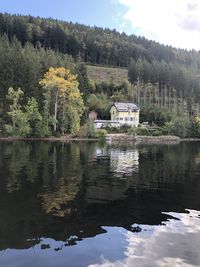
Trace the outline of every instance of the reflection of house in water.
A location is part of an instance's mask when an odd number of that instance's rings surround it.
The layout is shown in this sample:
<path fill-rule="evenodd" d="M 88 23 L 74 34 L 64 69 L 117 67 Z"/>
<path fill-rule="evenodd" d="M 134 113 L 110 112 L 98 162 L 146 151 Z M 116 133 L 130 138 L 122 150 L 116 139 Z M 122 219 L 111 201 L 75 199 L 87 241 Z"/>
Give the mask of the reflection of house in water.
<path fill-rule="evenodd" d="M 121 174 L 128 175 L 132 174 L 134 172 L 138 172 L 139 164 L 139 153 L 137 149 L 128 150 L 112 149 L 110 151 L 110 163 L 111 171 L 119 175 Z"/>

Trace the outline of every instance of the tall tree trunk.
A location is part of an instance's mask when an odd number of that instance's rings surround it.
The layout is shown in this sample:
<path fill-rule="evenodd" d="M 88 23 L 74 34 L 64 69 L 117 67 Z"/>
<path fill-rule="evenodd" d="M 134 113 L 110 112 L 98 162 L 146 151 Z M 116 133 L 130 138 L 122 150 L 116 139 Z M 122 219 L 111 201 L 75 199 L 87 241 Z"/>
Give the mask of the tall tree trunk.
<path fill-rule="evenodd" d="M 137 103 L 139 106 L 140 102 L 140 79 L 138 75 L 138 81 L 137 85 L 138 93 L 138 100 L 137 98 L 138 103 Z"/>
<path fill-rule="evenodd" d="M 54 114 L 54 120 L 55 118 L 54 127 L 54 132 L 56 132 L 57 128 L 57 117 L 58 103 L 58 91 L 56 91 L 55 105 Z"/>

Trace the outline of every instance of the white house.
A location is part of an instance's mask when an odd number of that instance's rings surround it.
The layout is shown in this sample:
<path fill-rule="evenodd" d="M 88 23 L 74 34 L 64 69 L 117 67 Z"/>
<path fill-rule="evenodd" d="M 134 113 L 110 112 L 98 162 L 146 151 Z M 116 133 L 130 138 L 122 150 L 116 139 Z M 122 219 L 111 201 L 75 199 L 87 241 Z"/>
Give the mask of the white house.
<path fill-rule="evenodd" d="M 94 120 L 95 128 L 109 127 L 120 127 L 124 125 L 132 126 L 133 127 L 137 127 L 139 123 L 139 114 L 140 110 L 138 106 L 136 104 L 132 103 L 119 102 L 115 102 L 112 106 L 110 110 L 111 116 L 111 120 Z"/>
<path fill-rule="evenodd" d="M 139 124 L 139 114 L 140 110 L 138 106 L 137 105 L 133 103 L 115 102 L 112 106 L 110 110 L 111 116 L 111 121 L 117 121 L 121 124 L 119 125 L 123 125 L 125 124 L 130 126 L 137 127 Z"/>

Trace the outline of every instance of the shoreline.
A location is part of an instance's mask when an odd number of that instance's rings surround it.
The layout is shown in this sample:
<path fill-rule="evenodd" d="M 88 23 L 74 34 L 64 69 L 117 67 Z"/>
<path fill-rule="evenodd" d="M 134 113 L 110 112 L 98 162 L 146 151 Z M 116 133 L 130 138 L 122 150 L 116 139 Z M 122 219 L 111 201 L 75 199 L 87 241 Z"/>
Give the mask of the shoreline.
<path fill-rule="evenodd" d="M 33 138 L 25 137 L 0 137 L 0 141 L 53 141 L 51 142 L 56 141 L 66 142 L 75 141 L 98 141 L 98 139 L 96 138 L 81 138 L 71 137 L 64 136 L 60 137 L 31 137 Z"/>
<path fill-rule="evenodd" d="M 125 134 L 107 134 L 105 141 L 111 143 L 132 142 L 137 144 L 144 143 L 159 143 L 163 143 L 170 142 L 168 143 L 193 142 L 199 142 L 200 138 L 182 138 L 175 136 L 133 136 Z M 66 136 L 56 137 L 52 136 L 50 137 L 32 137 L 28 138 L 22 137 L 0 137 L 0 141 L 44 141 L 55 142 L 57 141 L 62 142 L 81 141 L 85 141 L 90 142 L 88 141 L 96 142 L 100 140 L 97 138 L 82 138 Z"/>

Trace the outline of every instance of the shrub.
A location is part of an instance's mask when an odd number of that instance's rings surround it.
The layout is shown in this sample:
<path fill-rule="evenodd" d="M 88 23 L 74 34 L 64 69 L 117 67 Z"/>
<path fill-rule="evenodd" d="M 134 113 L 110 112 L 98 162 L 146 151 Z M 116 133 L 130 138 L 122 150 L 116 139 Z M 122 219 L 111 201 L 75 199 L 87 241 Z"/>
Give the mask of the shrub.
<path fill-rule="evenodd" d="M 91 138 L 95 138 L 96 136 L 96 132 L 93 121 L 92 121 L 88 119 L 86 122 L 81 128 L 78 134 L 78 136 L 83 137 Z"/>
<path fill-rule="evenodd" d="M 195 137 L 200 138 L 200 117 L 197 117 L 193 118 L 193 119 L 190 124 L 190 135 L 191 137 Z"/>
<path fill-rule="evenodd" d="M 150 135 L 149 131 L 147 130 L 149 129 L 138 127 L 136 131 L 137 134 L 139 135 L 146 136 Z"/>
<path fill-rule="evenodd" d="M 100 129 L 97 131 L 97 135 L 98 139 L 103 140 L 106 138 L 107 132 L 105 129 Z"/>
<path fill-rule="evenodd" d="M 166 123 L 164 127 L 165 131 L 169 134 L 175 135 L 180 137 L 183 138 L 187 137 L 189 136 L 190 126 L 189 120 L 186 118 L 177 118 L 171 121 Z"/>
<path fill-rule="evenodd" d="M 137 128 L 136 127 L 132 127 L 128 129 L 127 133 L 130 135 L 135 135 L 137 132 Z"/>
<path fill-rule="evenodd" d="M 120 132 L 120 128 L 118 127 L 111 127 L 113 126 L 109 127 L 111 126 L 107 126 L 105 127 L 101 127 L 104 129 L 109 133 L 119 133 Z"/>
<path fill-rule="evenodd" d="M 21 110 L 17 110 L 17 111 L 10 113 L 12 117 L 13 122 L 12 126 L 11 124 L 5 125 L 5 129 L 7 134 L 12 136 L 19 137 L 27 137 L 30 133 L 31 130 L 26 113 L 22 112 Z"/>
<path fill-rule="evenodd" d="M 127 132 L 133 127 L 127 124 L 125 124 L 121 126 L 120 128 L 123 132 Z"/>
<path fill-rule="evenodd" d="M 152 132 L 152 136 L 159 136 L 163 135 L 163 131 L 161 130 L 157 130 Z"/>

